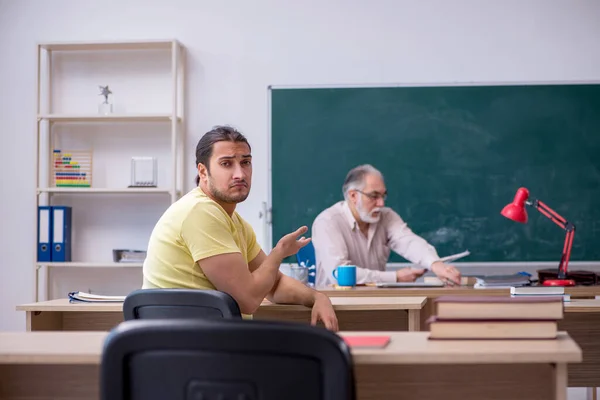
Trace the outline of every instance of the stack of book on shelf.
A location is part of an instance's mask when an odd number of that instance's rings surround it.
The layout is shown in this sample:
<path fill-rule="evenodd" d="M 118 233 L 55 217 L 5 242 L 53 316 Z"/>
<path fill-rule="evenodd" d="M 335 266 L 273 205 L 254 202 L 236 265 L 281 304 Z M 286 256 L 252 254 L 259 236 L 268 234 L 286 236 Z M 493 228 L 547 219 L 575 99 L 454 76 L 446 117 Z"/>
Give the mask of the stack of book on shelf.
<path fill-rule="evenodd" d="M 556 339 L 558 331 L 557 322 L 563 318 L 564 308 L 562 296 L 526 296 L 518 297 L 496 296 L 443 296 L 436 299 L 436 314 L 429 319 L 430 332 L 429 339 L 449 339 L 453 340 L 466 339 L 500 339 L 504 340 L 515 339 Z"/>

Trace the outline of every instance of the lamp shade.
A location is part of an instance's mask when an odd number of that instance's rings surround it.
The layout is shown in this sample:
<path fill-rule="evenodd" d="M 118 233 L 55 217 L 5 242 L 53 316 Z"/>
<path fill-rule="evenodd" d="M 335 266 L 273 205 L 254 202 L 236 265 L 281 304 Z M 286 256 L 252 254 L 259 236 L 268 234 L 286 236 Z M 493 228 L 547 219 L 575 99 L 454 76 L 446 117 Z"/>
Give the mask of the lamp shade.
<path fill-rule="evenodd" d="M 501 214 L 505 217 L 514 221 L 522 223 L 526 223 L 528 219 L 527 213 L 525 207 L 525 203 L 529 196 L 529 191 L 525 188 L 519 188 L 512 202 L 503 208 Z"/>

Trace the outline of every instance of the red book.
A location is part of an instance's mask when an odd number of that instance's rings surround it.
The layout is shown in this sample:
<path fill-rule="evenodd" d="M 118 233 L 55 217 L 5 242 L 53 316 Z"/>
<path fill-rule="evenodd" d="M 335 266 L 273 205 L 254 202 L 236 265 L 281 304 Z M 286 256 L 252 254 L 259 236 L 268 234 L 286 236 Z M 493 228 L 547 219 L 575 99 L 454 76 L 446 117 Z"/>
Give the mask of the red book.
<path fill-rule="evenodd" d="M 390 336 L 342 336 L 347 345 L 354 348 L 384 348 L 391 340 Z"/>

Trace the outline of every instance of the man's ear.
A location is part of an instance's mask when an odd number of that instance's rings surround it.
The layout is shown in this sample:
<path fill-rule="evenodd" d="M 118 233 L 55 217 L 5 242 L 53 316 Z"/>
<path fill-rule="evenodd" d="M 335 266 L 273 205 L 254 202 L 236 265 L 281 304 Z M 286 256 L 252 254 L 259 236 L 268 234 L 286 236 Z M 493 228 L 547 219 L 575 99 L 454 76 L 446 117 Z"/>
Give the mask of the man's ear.
<path fill-rule="evenodd" d="M 208 171 L 205 165 L 201 163 L 200 162 L 197 166 L 198 170 L 198 176 L 199 176 L 201 181 L 207 179 L 208 175 Z"/>
<path fill-rule="evenodd" d="M 356 202 L 357 191 L 351 190 L 348 193 L 348 200 L 353 204 L 357 203 Z"/>

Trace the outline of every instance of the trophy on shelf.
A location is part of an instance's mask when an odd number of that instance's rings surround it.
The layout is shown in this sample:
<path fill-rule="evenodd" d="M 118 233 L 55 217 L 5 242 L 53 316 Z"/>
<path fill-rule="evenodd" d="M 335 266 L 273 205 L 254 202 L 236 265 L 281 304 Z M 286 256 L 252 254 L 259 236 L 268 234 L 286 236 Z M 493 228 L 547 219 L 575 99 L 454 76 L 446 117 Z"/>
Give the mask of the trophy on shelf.
<path fill-rule="evenodd" d="M 99 86 L 101 93 L 98 95 L 104 96 L 105 100 L 100 105 L 99 103 L 98 109 L 100 114 L 107 115 L 112 113 L 112 104 L 108 102 L 108 95 L 113 93 L 110 90 L 108 85 L 106 86 Z"/>

